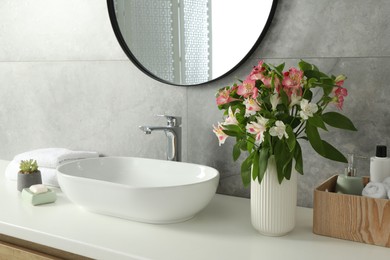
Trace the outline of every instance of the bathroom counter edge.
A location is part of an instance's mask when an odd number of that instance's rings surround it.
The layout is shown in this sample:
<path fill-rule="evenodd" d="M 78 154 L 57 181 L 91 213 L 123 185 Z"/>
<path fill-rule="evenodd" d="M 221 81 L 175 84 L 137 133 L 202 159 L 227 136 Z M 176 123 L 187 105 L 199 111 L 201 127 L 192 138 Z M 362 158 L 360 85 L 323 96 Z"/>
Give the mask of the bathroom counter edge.
<path fill-rule="evenodd" d="M 122 219 L 96 214 L 86 211 L 71 203 L 59 189 L 55 189 L 58 198 L 55 203 L 37 206 L 32 205 L 22 201 L 20 193 L 16 188 L 16 181 L 5 180 L 4 171 L 9 161 L 0 160 L 0 203 L 1 207 L 0 222 L 0 233 L 9 236 L 80 255 L 97 259 L 241 259 L 258 259 L 259 255 L 275 259 L 287 258 L 292 259 L 302 259 L 303 253 L 306 259 L 328 259 L 330 251 L 337 252 L 337 258 L 346 258 L 354 255 L 354 259 L 364 259 L 376 257 L 380 259 L 390 255 L 389 249 L 365 244 L 319 236 L 312 233 L 312 209 L 297 207 L 297 227 L 289 234 L 283 237 L 270 237 L 262 236 L 253 229 L 250 222 L 250 203 L 248 199 L 217 194 L 206 208 L 192 219 L 181 223 L 165 225 L 144 224 Z"/>

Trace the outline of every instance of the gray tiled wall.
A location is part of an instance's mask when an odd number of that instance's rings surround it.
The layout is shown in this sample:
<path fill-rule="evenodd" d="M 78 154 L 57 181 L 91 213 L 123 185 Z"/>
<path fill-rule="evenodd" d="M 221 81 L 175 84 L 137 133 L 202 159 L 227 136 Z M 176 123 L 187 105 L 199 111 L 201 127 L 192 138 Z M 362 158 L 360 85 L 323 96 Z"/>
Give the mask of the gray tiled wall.
<path fill-rule="evenodd" d="M 63 147 L 96 150 L 106 155 L 138 156 L 164 159 L 165 138 L 163 133 L 146 136 L 139 131 L 137 126 L 143 124 L 163 124 L 164 120 L 153 118 L 155 114 L 166 113 L 183 116 L 184 160 L 216 167 L 221 173 L 221 180 L 218 192 L 238 196 L 249 196 L 249 190 L 242 187 L 239 171 L 239 163 L 234 163 L 231 158 L 232 141 L 220 147 L 211 129 L 222 116 L 215 105 L 214 95 L 218 88 L 233 83 L 236 77 L 243 78 L 260 57 L 271 63 L 285 62 L 292 67 L 301 57 L 312 62 L 326 72 L 336 74 L 343 73 L 349 76 L 345 86 L 349 89 L 349 95 L 345 102 L 344 111 L 355 123 L 359 129 L 358 133 L 344 132 L 333 129 L 323 137 L 346 153 L 353 152 L 365 157 L 371 156 L 377 143 L 390 144 L 389 125 L 390 74 L 386 71 L 390 66 L 389 48 L 390 36 L 390 2 L 385 0 L 335 0 L 327 1 L 305 0 L 280 0 L 272 25 L 263 42 L 250 59 L 229 77 L 207 85 L 189 88 L 177 87 L 163 84 L 147 77 L 126 59 L 113 34 L 106 9 L 106 1 L 86 0 L 60 0 L 55 2 L 47 0 L 3 1 L 0 5 L 0 158 L 11 159 L 17 153 L 41 147 Z M 307 144 L 303 143 L 305 175 L 299 178 L 299 205 L 311 207 L 313 188 L 329 176 L 343 170 L 344 165 L 328 161 L 313 153 Z M 368 159 L 359 159 L 359 171 L 362 175 L 368 173 Z"/>
<path fill-rule="evenodd" d="M 194 162 L 212 165 L 222 172 L 221 184 L 219 188 L 219 193 L 249 196 L 249 190 L 242 187 L 239 171 L 239 163 L 232 162 L 231 155 L 233 141 L 219 147 L 209 127 L 221 119 L 221 113 L 216 107 L 213 95 L 218 88 L 233 83 L 234 77 L 243 78 L 257 62 L 260 58 L 274 64 L 286 62 L 286 67 L 293 66 L 301 59 L 314 63 L 324 72 L 337 75 L 342 73 L 349 77 L 345 84 L 349 91 L 349 95 L 346 99 L 343 111 L 358 127 L 358 132 L 341 131 L 337 129 L 330 129 L 329 133 L 323 133 L 324 138 L 345 153 L 355 153 L 363 158 L 358 158 L 358 172 L 362 175 L 368 175 L 369 165 L 368 157 L 372 156 L 378 143 L 390 144 L 390 107 L 387 99 L 390 98 L 389 75 L 387 71 L 390 65 L 389 49 L 390 35 L 389 23 L 390 1 L 364 1 L 334 0 L 330 1 L 296 0 L 292 1 L 280 0 L 271 28 L 261 45 L 247 62 L 230 77 L 215 84 L 189 89 L 188 111 L 188 159 Z M 327 160 L 314 153 L 309 144 L 302 142 L 305 175 L 299 178 L 298 204 L 311 207 L 314 187 L 331 175 L 343 172 L 345 165 Z M 208 105 L 199 106 L 200 100 Z"/>

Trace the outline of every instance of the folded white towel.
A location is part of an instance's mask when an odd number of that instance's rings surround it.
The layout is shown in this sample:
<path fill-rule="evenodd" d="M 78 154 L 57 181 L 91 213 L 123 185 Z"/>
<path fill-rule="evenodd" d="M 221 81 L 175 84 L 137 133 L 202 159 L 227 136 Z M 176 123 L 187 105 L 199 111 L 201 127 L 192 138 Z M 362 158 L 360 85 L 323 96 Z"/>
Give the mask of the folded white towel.
<path fill-rule="evenodd" d="M 365 187 L 362 192 L 362 195 L 368 197 L 380 199 L 384 199 L 388 198 L 387 192 L 384 184 L 383 183 L 375 182 L 369 182 Z"/>
<path fill-rule="evenodd" d="M 38 167 L 41 173 L 42 181 L 43 184 L 52 186 L 59 187 L 58 181 L 57 178 L 57 172 L 55 168 Z M 8 165 L 5 172 L 5 175 L 8 180 L 12 180 L 15 181 L 17 180 L 17 175 L 20 170 L 19 165 L 20 167 L 20 162 L 13 160 Z"/>
<path fill-rule="evenodd" d="M 68 149 L 62 148 L 47 148 L 43 149 L 39 149 L 26 152 L 16 155 L 7 167 L 5 173 L 7 179 L 12 180 L 17 180 L 17 173 L 19 172 L 20 160 L 27 160 L 31 159 L 36 160 L 41 174 L 43 184 L 60 187 L 59 186 L 57 178 L 57 174 L 56 167 L 66 162 L 80 159 L 93 158 L 99 157 L 99 154 L 97 152 L 87 151 L 73 151 Z"/>
<path fill-rule="evenodd" d="M 62 148 L 47 148 L 43 149 L 39 149 L 26 152 L 16 155 L 13 160 L 19 162 L 22 160 L 26 160 L 33 159 L 37 161 L 39 167 L 54 168 L 68 161 L 80 159 L 90 158 L 94 158 L 99 156 L 98 152 L 84 151 L 73 151 L 68 149 Z"/>
<path fill-rule="evenodd" d="M 384 185 L 387 191 L 390 191 L 390 177 L 386 177 L 382 182 Z M 390 196 L 389 197 L 390 199 Z"/>

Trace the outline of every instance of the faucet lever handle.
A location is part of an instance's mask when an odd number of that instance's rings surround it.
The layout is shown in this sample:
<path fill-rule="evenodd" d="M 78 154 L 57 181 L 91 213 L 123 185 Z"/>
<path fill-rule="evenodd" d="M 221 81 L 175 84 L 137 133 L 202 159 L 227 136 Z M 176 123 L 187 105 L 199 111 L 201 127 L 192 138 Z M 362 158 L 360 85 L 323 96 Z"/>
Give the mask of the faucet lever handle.
<path fill-rule="evenodd" d="M 167 126 L 172 127 L 180 126 L 181 124 L 181 118 L 176 116 L 162 115 L 157 115 L 155 116 L 161 117 L 165 117 L 167 120 Z"/>

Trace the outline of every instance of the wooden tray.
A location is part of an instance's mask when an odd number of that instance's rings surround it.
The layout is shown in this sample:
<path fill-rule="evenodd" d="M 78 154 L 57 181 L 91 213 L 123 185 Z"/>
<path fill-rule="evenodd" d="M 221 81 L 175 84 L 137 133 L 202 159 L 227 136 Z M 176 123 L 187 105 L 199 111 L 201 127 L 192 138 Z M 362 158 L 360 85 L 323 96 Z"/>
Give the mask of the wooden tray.
<path fill-rule="evenodd" d="M 334 192 L 337 180 L 337 174 L 328 179 L 314 190 L 313 225 L 313 233 L 326 236 L 370 244 L 387 247 L 390 247 L 390 200 L 384 199 L 377 199 L 360 196 L 340 194 Z"/>

